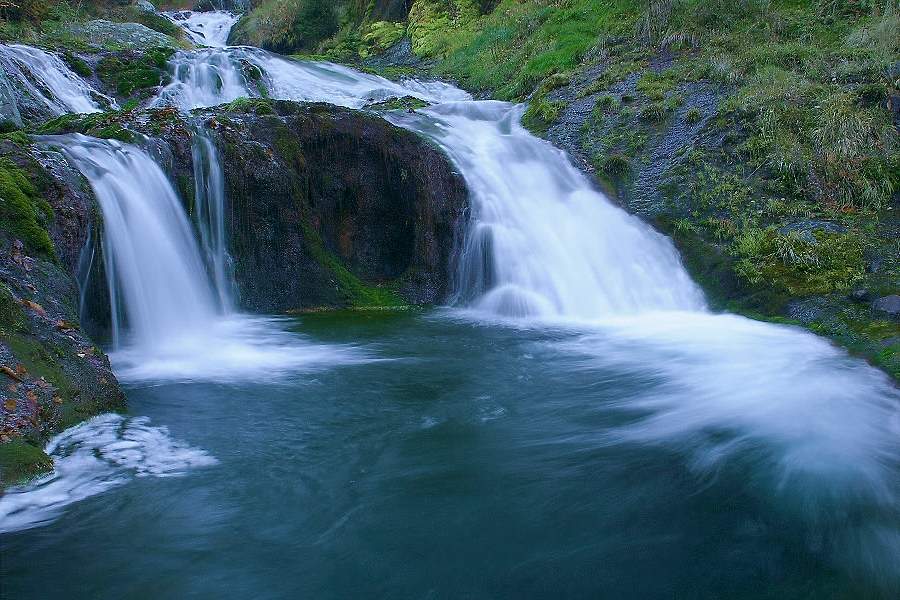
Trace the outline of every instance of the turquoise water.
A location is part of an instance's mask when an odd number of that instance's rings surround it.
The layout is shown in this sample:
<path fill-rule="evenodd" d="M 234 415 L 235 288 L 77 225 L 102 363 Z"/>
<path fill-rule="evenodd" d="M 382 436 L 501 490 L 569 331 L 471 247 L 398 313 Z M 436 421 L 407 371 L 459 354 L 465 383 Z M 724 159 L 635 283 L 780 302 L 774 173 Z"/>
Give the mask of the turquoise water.
<path fill-rule="evenodd" d="M 318 343 L 355 344 L 376 360 L 322 369 L 278 381 L 237 384 L 187 383 L 128 386 L 130 410 L 218 461 L 171 477 L 138 477 L 68 506 L 47 525 L 1 535 L 3 598 L 608 598 L 890 598 L 895 581 L 879 560 L 854 552 L 847 540 L 859 535 L 861 523 L 889 525 L 896 515 L 890 507 L 820 502 L 814 519 L 798 516 L 798 502 L 809 515 L 809 485 L 768 487 L 777 451 L 763 442 L 743 444 L 742 452 L 714 462 L 715 444 L 737 439 L 728 427 L 710 428 L 689 443 L 649 443 L 610 433 L 642 421 L 651 409 L 627 400 L 670 385 L 652 367 L 652 354 L 644 368 L 590 360 L 571 349 L 581 334 L 559 329 L 530 330 L 466 322 L 442 313 L 311 314 L 294 325 Z"/>

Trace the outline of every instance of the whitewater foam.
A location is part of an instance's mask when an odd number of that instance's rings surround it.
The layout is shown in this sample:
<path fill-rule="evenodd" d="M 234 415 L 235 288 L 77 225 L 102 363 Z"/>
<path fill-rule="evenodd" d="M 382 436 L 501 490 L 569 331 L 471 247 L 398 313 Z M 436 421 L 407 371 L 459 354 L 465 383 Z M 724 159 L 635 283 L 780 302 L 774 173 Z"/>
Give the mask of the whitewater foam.
<path fill-rule="evenodd" d="M 165 427 L 151 426 L 148 418 L 129 418 L 114 414 L 99 416 L 67 430 L 51 439 L 45 450 L 54 460 L 54 471 L 25 485 L 9 489 L 0 499 L 0 533 L 17 531 L 45 525 L 59 518 L 71 504 L 125 484 L 135 477 L 168 477 L 181 475 L 192 469 L 217 465 L 217 460 L 204 451 L 172 438 Z"/>

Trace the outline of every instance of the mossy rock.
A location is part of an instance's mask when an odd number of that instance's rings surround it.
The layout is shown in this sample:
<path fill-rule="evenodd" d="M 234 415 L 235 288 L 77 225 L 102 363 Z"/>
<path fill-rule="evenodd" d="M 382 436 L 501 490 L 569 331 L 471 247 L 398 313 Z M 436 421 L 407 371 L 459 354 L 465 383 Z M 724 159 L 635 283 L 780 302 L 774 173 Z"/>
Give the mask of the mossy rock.
<path fill-rule="evenodd" d="M 0 223 L 0 229 L 12 237 L 23 242 L 27 251 L 51 258 L 56 255 L 48 231 L 54 217 L 53 209 L 47 201 L 40 196 L 27 173 L 7 159 L 0 159 Z"/>
<path fill-rule="evenodd" d="M 167 83 L 171 79 L 168 70 L 168 60 L 176 50 L 169 47 L 155 47 L 141 53 L 125 52 L 105 57 L 98 63 L 97 74 L 101 81 L 115 90 L 120 97 L 129 98 L 137 93 L 156 88 Z"/>
<path fill-rule="evenodd" d="M 53 469 L 53 460 L 42 449 L 27 442 L 20 438 L 0 444 L 0 489 L 23 482 L 27 480 L 48 472 Z"/>
<path fill-rule="evenodd" d="M 366 106 L 366 108 L 377 111 L 398 110 L 414 110 L 429 107 L 430 103 L 412 96 L 406 96 L 398 98 L 392 98 L 388 100 L 373 103 Z"/>
<path fill-rule="evenodd" d="M 75 114 L 66 114 L 45 123 L 38 131 L 43 134 L 55 134 L 78 133 L 104 139 L 113 139 L 127 143 L 135 141 L 135 133 L 129 130 L 125 123 L 129 111 L 110 111 L 103 113 Z"/>

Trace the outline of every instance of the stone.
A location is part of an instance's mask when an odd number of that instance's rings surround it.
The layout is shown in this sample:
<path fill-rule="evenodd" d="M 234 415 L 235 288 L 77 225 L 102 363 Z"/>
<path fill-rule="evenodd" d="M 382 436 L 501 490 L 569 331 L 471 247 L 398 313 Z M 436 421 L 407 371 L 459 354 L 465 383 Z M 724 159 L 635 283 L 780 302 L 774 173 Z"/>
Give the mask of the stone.
<path fill-rule="evenodd" d="M 117 23 L 105 20 L 94 20 L 84 23 L 73 24 L 68 27 L 68 32 L 88 43 L 112 49 L 144 50 L 151 47 L 157 46 L 178 47 L 177 41 L 170 37 L 138 23 Z"/>
<path fill-rule="evenodd" d="M 894 318 L 900 318 L 900 295 L 895 294 L 882 297 L 875 300 L 872 304 L 872 308 L 877 311 L 886 313 Z"/>
<path fill-rule="evenodd" d="M 144 12 L 151 13 L 156 13 L 157 11 L 156 7 L 151 3 L 147 0 L 137 0 L 136 4 L 139 9 Z"/>

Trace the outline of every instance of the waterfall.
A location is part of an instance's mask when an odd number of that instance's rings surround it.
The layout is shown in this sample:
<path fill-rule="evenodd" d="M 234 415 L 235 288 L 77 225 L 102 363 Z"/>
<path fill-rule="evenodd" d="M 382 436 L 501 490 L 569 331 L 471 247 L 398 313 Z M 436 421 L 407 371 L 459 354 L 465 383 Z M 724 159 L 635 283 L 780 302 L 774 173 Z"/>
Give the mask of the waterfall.
<path fill-rule="evenodd" d="M 227 11 L 208 11 L 204 12 L 184 11 L 162 13 L 175 23 L 183 28 L 193 43 L 203 46 L 216 47 L 224 47 L 227 43 L 230 32 L 239 19 L 239 16 Z"/>
<path fill-rule="evenodd" d="M 113 346 L 120 349 L 124 345 L 152 348 L 187 331 L 208 327 L 218 313 L 218 304 L 189 221 L 178 196 L 164 172 L 146 152 L 134 146 L 111 140 L 100 140 L 79 135 L 51 138 L 60 144 L 69 158 L 90 182 L 102 210 L 104 231 L 103 250 L 112 315 Z"/>
<path fill-rule="evenodd" d="M 226 239 L 224 178 L 219 154 L 211 140 L 201 131 L 193 138 L 196 185 L 196 226 L 200 241 L 173 185 L 151 155 L 138 147 L 112 140 L 101 140 L 80 135 L 46 136 L 41 141 L 61 148 L 72 164 L 85 176 L 94 191 L 103 215 L 102 253 L 109 292 L 113 343 L 110 357 L 119 379 L 126 381 L 270 381 L 302 371 L 369 360 L 362 350 L 335 345 L 311 344 L 302 337 L 284 330 L 278 319 L 245 315 L 231 311 L 233 283 Z M 83 257 L 85 269 L 96 259 L 88 248 Z"/>
<path fill-rule="evenodd" d="M 152 106 L 174 105 L 183 110 L 212 106 L 233 101 L 239 98 L 258 94 L 251 93 L 249 83 L 238 60 L 242 53 L 210 49 L 189 52 L 185 51 L 179 52 L 170 60 L 170 69 L 173 75 L 172 80 L 153 101 Z"/>
<path fill-rule="evenodd" d="M 101 98 L 111 106 L 118 108 L 113 100 L 97 92 L 80 77 L 71 70 L 59 57 L 34 47 L 14 44 L 0 46 L 0 64 L 8 76 L 22 91 L 56 115 L 61 115 L 68 112 L 79 113 L 99 112 L 103 109 L 96 99 Z"/>
<path fill-rule="evenodd" d="M 234 294 L 234 285 L 232 261 L 228 252 L 225 219 L 225 181 L 221 158 L 218 149 L 205 130 L 200 129 L 194 134 L 192 150 L 195 186 L 195 219 L 200 236 L 200 241 L 207 260 L 221 309 L 226 312 L 231 310 Z"/>
<path fill-rule="evenodd" d="M 413 113 L 398 111 L 387 116 L 392 122 L 427 136 L 439 143 L 462 171 L 472 195 L 473 215 L 460 259 L 456 302 L 496 316 L 594 320 L 612 315 L 664 310 L 704 310 L 703 294 L 686 273 L 670 240 L 608 201 L 570 162 L 564 153 L 527 132 L 519 123 L 523 106 L 493 101 L 473 101 L 466 93 L 445 84 L 413 81 L 394 82 L 327 62 L 298 62 L 256 49 L 232 48 L 183 53 L 174 60 L 175 79 L 157 99 L 185 110 L 229 101 L 252 93 L 241 73 L 241 64 L 252 64 L 263 73 L 267 91 L 272 97 L 306 101 L 322 101 L 355 108 L 387 98 L 408 95 L 439 104 Z"/>
<path fill-rule="evenodd" d="M 457 302 L 487 313 L 501 316 L 594 320 L 610 316 L 665 310 L 702 310 L 705 305 L 701 291 L 688 276 L 671 241 L 610 202 L 597 191 L 560 150 L 528 133 L 519 123 L 524 107 L 498 101 L 445 103 L 418 113 L 395 113 L 389 116 L 394 122 L 435 139 L 445 149 L 466 177 L 473 203 L 473 213 L 458 266 Z"/>

